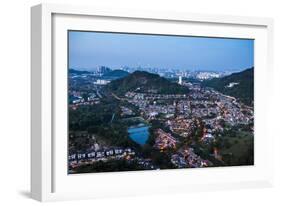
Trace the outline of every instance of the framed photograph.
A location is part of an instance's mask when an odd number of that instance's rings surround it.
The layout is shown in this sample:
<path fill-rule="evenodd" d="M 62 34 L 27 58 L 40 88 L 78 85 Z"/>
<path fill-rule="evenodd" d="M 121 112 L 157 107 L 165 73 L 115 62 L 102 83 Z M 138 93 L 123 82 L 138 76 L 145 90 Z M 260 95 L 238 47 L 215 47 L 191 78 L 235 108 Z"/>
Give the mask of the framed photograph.
<path fill-rule="evenodd" d="M 31 193 L 33 198 L 42 201 L 105 197 L 126 195 L 181 192 L 252 187 L 265 187 L 272 186 L 273 146 L 274 133 L 270 130 L 270 109 L 273 71 L 272 67 L 273 21 L 267 18 L 202 15 L 181 13 L 136 11 L 45 4 L 32 7 L 31 11 L 32 69 L 32 109 Z"/>

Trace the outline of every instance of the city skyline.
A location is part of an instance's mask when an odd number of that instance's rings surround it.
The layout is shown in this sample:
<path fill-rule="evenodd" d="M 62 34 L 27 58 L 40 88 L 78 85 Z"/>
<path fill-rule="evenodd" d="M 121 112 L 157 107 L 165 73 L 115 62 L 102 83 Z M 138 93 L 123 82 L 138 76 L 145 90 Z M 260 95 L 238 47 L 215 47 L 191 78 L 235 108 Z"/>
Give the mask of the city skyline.
<path fill-rule="evenodd" d="M 163 68 L 180 70 L 203 71 L 201 70 L 212 71 L 243 70 L 254 66 L 254 40 L 246 39 L 213 38 L 207 37 L 176 36 L 156 35 L 132 34 L 116 33 L 95 32 L 73 31 L 69 31 L 69 37 L 68 41 L 69 47 L 69 68 L 90 70 L 103 65 L 114 69 L 118 69 L 125 66 L 136 68 L 138 67 L 155 68 Z"/>

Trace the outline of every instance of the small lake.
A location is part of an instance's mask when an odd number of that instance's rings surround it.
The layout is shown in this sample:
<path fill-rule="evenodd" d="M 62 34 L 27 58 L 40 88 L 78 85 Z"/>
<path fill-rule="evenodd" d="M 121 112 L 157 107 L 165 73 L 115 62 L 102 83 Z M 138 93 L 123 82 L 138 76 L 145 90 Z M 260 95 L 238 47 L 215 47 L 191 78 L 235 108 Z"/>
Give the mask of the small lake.
<path fill-rule="evenodd" d="M 144 145 L 146 142 L 149 136 L 149 126 L 148 126 L 144 124 L 138 124 L 140 125 L 133 126 L 129 128 L 128 129 L 129 136 L 132 140 L 140 145 Z"/>

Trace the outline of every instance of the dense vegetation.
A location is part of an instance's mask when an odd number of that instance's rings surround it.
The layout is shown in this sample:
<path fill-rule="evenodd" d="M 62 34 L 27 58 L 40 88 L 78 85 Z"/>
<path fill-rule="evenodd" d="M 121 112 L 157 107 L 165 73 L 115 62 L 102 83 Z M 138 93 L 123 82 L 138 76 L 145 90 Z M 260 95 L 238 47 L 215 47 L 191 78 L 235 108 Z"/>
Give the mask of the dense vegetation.
<path fill-rule="evenodd" d="M 144 71 L 135 71 L 135 72 L 123 78 L 118 79 L 113 81 L 109 84 L 107 85 L 107 89 L 117 94 L 122 95 L 129 91 L 134 91 L 145 92 L 149 91 L 150 93 L 167 94 L 186 94 L 189 92 L 188 88 L 182 86 L 176 83 L 171 82 L 168 80 L 156 74 L 149 73 Z"/>
<path fill-rule="evenodd" d="M 137 161 L 133 161 L 127 162 L 129 161 L 122 159 L 124 160 L 111 160 L 106 162 L 100 161 L 90 165 L 85 165 L 78 167 L 76 172 L 79 173 L 83 173 L 102 172 L 114 172 L 127 171 L 131 171 L 144 170 L 145 168 L 138 164 Z"/>
<path fill-rule="evenodd" d="M 252 106 L 253 106 L 254 94 L 254 68 L 250 68 L 238 73 L 234 73 L 228 76 L 213 79 L 202 82 L 203 86 L 206 86 L 211 87 L 222 93 L 238 98 L 241 101 L 247 105 Z M 229 84 L 234 82 L 239 84 L 232 87 L 228 87 Z"/>
<path fill-rule="evenodd" d="M 223 162 L 228 166 L 250 165 L 254 165 L 254 137 L 252 133 L 246 130 L 242 129 L 237 129 L 237 127 L 233 127 L 228 130 L 225 130 L 221 137 L 217 138 L 216 146 L 217 146 L 220 151 L 222 158 Z"/>
<path fill-rule="evenodd" d="M 120 113 L 117 101 L 111 100 L 104 100 L 102 103 L 94 106 L 82 106 L 75 110 L 69 110 L 69 130 L 73 132 L 80 131 L 86 131 L 90 134 L 94 134 L 97 135 L 97 138 L 102 137 L 103 142 L 107 145 L 110 145 L 126 147 L 130 146 L 133 147 L 138 147 L 138 145 L 130 139 L 127 130 L 127 125 L 120 121 Z"/>
<path fill-rule="evenodd" d="M 72 69 L 67 70 L 69 71 L 69 74 L 80 75 L 85 74 L 89 74 L 92 72 L 86 71 Z"/>
<path fill-rule="evenodd" d="M 120 70 L 114 70 L 112 71 L 111 71 L 103 75 L 103 78 L 110 79 L 117 79 L 125 77 L 129 75 L 130 74 L 126 71 Z"/>

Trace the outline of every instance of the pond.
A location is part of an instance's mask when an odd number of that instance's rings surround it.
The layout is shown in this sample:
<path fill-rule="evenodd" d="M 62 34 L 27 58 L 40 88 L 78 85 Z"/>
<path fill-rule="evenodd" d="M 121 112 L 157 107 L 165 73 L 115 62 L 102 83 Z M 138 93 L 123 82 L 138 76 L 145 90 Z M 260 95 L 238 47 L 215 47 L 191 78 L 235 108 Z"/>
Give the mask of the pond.
<path fill-rule="evenodd" d="M 128 130 L 129 136 L 132 140 L 140 145 L 144 145 L 146 142 L 149 136 L 149 126 L 148 126 L 144 124 L 137 124 L 139 125 L 129 127 Z"/>

